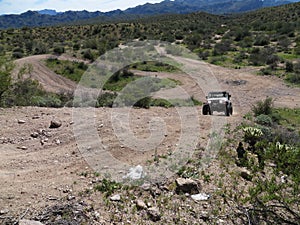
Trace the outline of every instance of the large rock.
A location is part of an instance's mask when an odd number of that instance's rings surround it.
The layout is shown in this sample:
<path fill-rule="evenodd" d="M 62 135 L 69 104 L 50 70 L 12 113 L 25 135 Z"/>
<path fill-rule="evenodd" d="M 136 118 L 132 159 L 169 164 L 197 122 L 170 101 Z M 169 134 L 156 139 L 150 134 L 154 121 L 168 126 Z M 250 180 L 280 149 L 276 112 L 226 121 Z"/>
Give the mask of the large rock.
<path fill-rule="evenodd" d="M 199 193 L 199 186 L 197 182 L 191 179 L 181 178 L 176 179 L 176 181 L 177 186 L 176 191 L 178 193 L 182 192 L 185 193 L 194 194 Z"/>
<path fill-rule="evenodd" d="M 110 199 L 112 201 L 120 201 L 121 200 L 121 196 L 118 194 L 111 196 Z"/>
<path fill-rule="evenodd" d="M 20 220 L 19 223 L 19 225 L 45 225 L 43 224 L 42 223 L 37 221 L 27 220 L 23 219 L 25 220 Z"/>
<path fill-rule="evenodd" d="M 147 209 L 148 208 L 144 201 L 140 200 L 137 200 L 136 203 L 138 209 Z"/>
<path fill-rule="evenodd" d="M 48 127 L 53 129 L 61 127 L 62 123 L 61 121 L 57 120 L 52 120 L 50 124 L 50 127 Z"/>
<path fill-rule="evenodd" d="M 208 194 L 202 193 L 198 193 L 200 194 L 192 195 L 191 194 L 191 198 L 196 201 L 207 201 L 210 197 L 210 195 Z"/>
<path fill-rule="evenodd" d="M 159 209 L 156 207 L 152 207 L 150 208 L 149 208 L 147 212 L 148 212 L 149 218 L 154 222 L 159 221 L 161 219 L 161 215 Z"/>

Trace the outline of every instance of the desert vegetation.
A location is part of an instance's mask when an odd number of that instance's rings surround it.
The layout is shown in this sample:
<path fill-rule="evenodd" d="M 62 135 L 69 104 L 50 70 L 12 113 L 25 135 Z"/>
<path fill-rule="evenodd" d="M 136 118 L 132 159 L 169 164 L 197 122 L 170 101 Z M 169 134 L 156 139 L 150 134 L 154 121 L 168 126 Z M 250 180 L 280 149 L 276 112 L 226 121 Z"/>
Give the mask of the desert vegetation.
<path fill-rule="evenodd" d="M 246 114 L 231 117 L 228 123 L 222 128 L 225 134 L 220 151 L 208 168 L 202 168 L 201 162 L 205 149 L 202 142 L 197 145 L 193 157 L 188 160 L 187 164 L 177 169 L 177 173 L 169 180 L 141 187 L 134 185 L 130 186 L 121 184 L 98 172 L 91 171 L 83 166 L 76 172 L 67 170 L 75 165 L 68 165 L 61 169 L 77 180 L 72 182 L 72 188 L 55 188 L 63 198 L 53 206 L 49 204 L 45 209 L 39 209 L 32 211 L 29 217 L 50 224 L 55 222 L 88 224 L 96 221 L 100 223 L 103 217 L 107 223 L 164 224 L 187 224 L 193 221 L 210 224 L 228 223 L 233 224 L 298 224 L 300 220 L 299 193 L 300 179 L 299 173 L 300 165 L 300 108 L 283 108 L 275 107 L 273 97 L 267 97 L 254 103 Z M 300 20 L 299 14 L 300 4 L 296 3 L 237 15 L 213 15 L 201 12 L 184 15 L 163 15 L 111 23 L 92 20 L 68 25 L 0 30 L 0 95 L 1 117 L 8 109 L 2 109 L 17 106 L 30 106 L 62 108 L 67 111 L 63 116 L 71 115 L 69 107 L 79 107 L 81 103 L 71 92 L 53 93 L 47 92 L 38 81 L 25 76 L 32 73 L 31 65 L 22 66 L 16 76 L 12 75 L 18 61 L 29 56 L 49 54 L 49 58 L 41 62 L 51 71 L 78 84 L 83 75 L 91 64 L 99 57 L 110 50 L 119 47 L 134 40 L 157 40 L 170 42 L 175 46 L 184 46 L 206 62 L 220 66 L 230 69 L 229 74 L 249 67 L 255 71 L 255 78 L 276 78 L 276 82 L 284 81 L 288 87 L 281 85 L 282 90 L 271 90 L 280 93 L 289 88 L 298 90 L 300 83 Z M 169 78 L 143 77 L 143 82 L 138 83 L 142 76 L 136 76 L 135 71 L 144 71 L 152 73 L 180 73 L 179 68 L 159 62 L 144 61 L 127 66 L 113 74 L 103 87 L 103 93 L 94 101 L 86 101 L 84 106 L 97 108 L 131 106 L 144 113 L 154 108 L 155 113 L 169 118 L 174 106 L 187 107 L 201 106 L 201 102 L 193 96 L 188 99 L 164 99 L 151 97 L 151 92 L 174 88 L 183 84 L 178 80 Z M 65 143 L 53 138 L 63 130 L 38 129 L 42 125 L 47 126 L 40 121 L 31 136 L 13 138 L 8 136 L 3 131 L 0 141 L 5 146 L 18 145 L 14 151 L 35 151 L 21 144 L 27 141 L 37 141 L 31 147 L 36 147 L 43 154 L 53 147 L 57 152 L 61 145 L 72 143 L 73 137 L 60 136 L 66 139 Z M 166 159 L 173 153 L 167 151 L 176 145 L 174 137 L 174 143 L 164 144 L 164 153 L 152 155 L 147 163 L 155 165 L 159 160 Z M 97 129 L 110 137 L 103 140 L 110 143 L 113 135 L 106 133 L 111 130 L 106 120 L 108 108 L 104 108 Z M 51 116 L 39 109 L 33 108 L 39 115 L 26 116 L 27 121 L 56 115 L 59 111 L 52 111 Z M 235 85 L 242 98 L 247 97 L 242 108 L 255 99 L 266 96 L 247 95 Z M 18 217 L 1 216 L 6 212 L 0 212 L 0 219 L 6 224 L 17 224 Z M 61 157 L 79 157 L 73 144 L 72 149 Z M 181 178 L 193 187 L 187 190 L 180 185 Z M 65 120 L 63 129 L 70 128 L 75 122 Z M 13 126 L 11 121 L 3 119 L 7 129 Z M 175 48 L 170 48 L 165 51 L 181 55 Z M 194 194 L 201 194 L 202 200 L 193 200 Z M 201 129 L 206 132 L 209 125 L 201 123 Z M 17 166 L 27 162 L 35 164 L 28 160 L 19 160 Z M 148 120 L 136 127 L 149 126 Z M 26 125 L 26 121 L 18 120 L 18 125 Z M 295 96 L 288 93 L 287 96 L 297 100 Z M 207 134 L 202 141 L 212 137 Z M 49 196 L 47 202 L 56 200 Z M 102 215 L 97 214 L 96 209 L 101 210 Z M 58 56 L 68 56 L 66 60 Z M 129 86 L 136 81 L 138 85 Z M 142 120 L 140 115 L 135 121 Z M 174 128 L 175 136 L 179 131 Z M 99 87 L 95 84 L 89 88 Z M 100 199 L 96 205 L 94 200 Z M 293 101 L 289 106 L 296 105 Z M 144 97 L 144 92 L 150 95 Z"/>

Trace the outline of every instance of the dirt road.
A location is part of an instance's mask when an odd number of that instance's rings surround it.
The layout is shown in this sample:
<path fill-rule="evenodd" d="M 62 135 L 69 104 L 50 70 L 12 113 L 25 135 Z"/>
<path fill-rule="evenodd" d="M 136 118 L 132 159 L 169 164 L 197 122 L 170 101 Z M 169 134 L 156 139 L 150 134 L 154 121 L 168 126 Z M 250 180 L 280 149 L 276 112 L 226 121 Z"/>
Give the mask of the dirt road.
<path fill-rule="evenodd" d="M 8 209 L 10 214 L 19 216 L 29 208 L 28 216 L 43 207 L 58 203 L 62 197 L 68 198 L 92 187 L 90 180 L 85 177 L 86 172 L 93 173 L 88 162 L 82 156 L 74 137 L 73 128 L 78 121 L 73 121 L 73 112 L 71 108 L 54 109 L 29 107 L 23 108 L 0 109 L 1 128 L 0 133 L 0 153 L 1 157 L 0 170 L 0 210 Z M 170 74 L 166 73 L 153 73 L 139 72 L 140 75 L 149 76 L 170 77 L 183 83 L 181 89 L 186 90 L 188 94 L 204 102 L 206 93 L 210 90 L 212 85 L 221 89 L 231 91 L 234 110 L 234 115 L 226 120 L 220 115 L 210 117 L 201 115 L 201 107 L 195 108 L 198 110 L 199 120 L 198 146 L 205 147 L 209 140 L 208 136 L 214 122 L 222 121 L 217 127 L 227 123 L 237 124 L 241 121 L 244 114 L 248 112 L 255 102 L 269 96 L 275 99 L 275 105 L 282 107 L 300 107 L 300 88 L 290 88 L 278 78 L 266 76 L 256 76 L 252 69 L 244 69 L 238 70 L 228 69 L 189 59 L 177 59 L 198 69 L 187 74 L 183 73 Z M 138 139 L 147 139 L 151 134 L 151 120 L 156 116 L 164 121 L 166 130 L 162 139 L 156 149 L 158 155 L 164 157 L 174 149 L 179 140 L 182 127 L 180 117 L 176 108 L 167 109 L 154 107 L 150 109 L 130 109 L 130 129 Z M 126 145 L 117 135 L 112 123 L 112 111 L 117 109 L 99 108 L 94 111 L 94 127 L 109 153 L 118 160 L 131 165 L 139 164 L 143 165 L 153 162 L 155 156 L 155 150 L 147 151 L 134 151 Z M 35 56 L 18 60 L 19 65 L 26 63 L 32 64 L 33 68 L 31 78 L 36 79 L 42 83 L 46 90 L 55 92 L 72 91 L 76 88 L 76 84 L 48 70 L 40 61 L 49 56 Z M 162 91 L 161 94 L 170 98 L 178 98 L 178 88 Z M 49 129 L 50 122 L 54 119 L 62 121 L 62 126 L 56 129 Z M 213 82 L 218 82 L 212 84 L 208 76 L 214 76 Z M 91 148 L 86 148 L 93 150 L 93 145 L 91 142 Z"/>

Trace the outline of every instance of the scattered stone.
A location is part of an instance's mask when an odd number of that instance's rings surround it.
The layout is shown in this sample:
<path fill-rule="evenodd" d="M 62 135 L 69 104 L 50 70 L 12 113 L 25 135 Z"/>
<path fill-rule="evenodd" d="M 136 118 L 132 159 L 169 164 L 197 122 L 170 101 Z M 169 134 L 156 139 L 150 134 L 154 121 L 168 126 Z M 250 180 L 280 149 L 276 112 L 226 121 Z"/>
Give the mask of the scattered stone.
<path fill-rule="evenodd" d="M 252 179 L 252 176 L 250 172 L 248 170 L 244 169 L 242 169 L 242 171 L 240 173 L 241 177 L 246 180 L 249 181 L 253 180 Z"/>
<path fill-rule="evenodd" d="M 25 146 L 22 146 L 21 147 L 17 147 L 17 148 L 22 150 L 26 150 L 29 149 Z"/>
<path fill-rule="evenodd" d="M 50 127 L 48 128 L 55 129 L 61 127 L 62 124 L 61 121 L 56 120 L 52 120 L 50 124 Z"/>
<path fill-rule="evenodd" d="M 201 211 L 199 215 L 199 218 L 205 221 L 208 221 L 210 217 L 209 218 L 209 213 L 205 211 Z"/>
<path fill-rule="evenodd" d="M 121 200 L 121 196 L 118 194 L 115 195 L 110 197 L 110 200 L 113 201 L 120 201 Z"/>
<path fill-rule="evenodd" d="M 31 132 L 31 137 L 34 138 L 38 138 L 39 134 L 38 132 L 33 132 L 32 134 Z"/>
<path fill-rule="evenodd" d="M 24 219 L 19 221 L 19 225 L 44 225 L 42 223 L 37 221 L 27 220 Z"/>
<path fill-rule="evenodd" d="M 137 200 L 136 202 L 137 208 L 142 209 L 147 209 L 148 208 L 144 201 L 140 200 Z"/>
<path fill-rule="evenodd" d="M 126 178 L 124 179 L 128 178 L 132 180 L 136 180 L 140 179 L 144 177 L 144 174 L 143 167 L 139 165 L 135 167 L 129 169 L 129 173 L 125 176 L 122 178 Z"/>
<path fill-rule="evenodd" d="M 191 179 L 179 178 L 177 179 L 176 180 L 177 187 L 176 189 L 177 193 L 181 193 L 179 192 L 194 194 L 198 193 L 199 189 L 198 183 L 195 181 Z"/>
<path fill-rule="evenodd" d="M 18 124 L 25 124 L 27 122 L 24 120 L 18 120 Z"/>
<path fill-rule="evenodd" d="M 144 183 L 144 184 L 140 186 L 143 190 L 147 191 L 150 190 L 151 186 L 151 184 L 149 183 Z"/>
<path fill-rule="evenodd" d="M 4 210 L 0 210 L 0 215 L 3 215 L 9 213 L 9 210 L 7 209 L 2 209 Z"/>
<path fill-rule="evenodd" d="M 62 142 L 58 139 L 54 142 L 58 145 L 62 144 L 60 143 Z"/>
<path fill-rule="evenodd" d="M 244 85 L 248 82 L 245 80 L 230 80 L 225 82 L 227 83 L 225 84 L 228 84 L 234 86 Z"/>
<path fill-rule="evenodd" d="M 39 115 L 35 115 L 31 118 L 34 119 L 39 119 L 41 117 Z"/>
<path fill-rule="evenodd" d="M 156 222 L 160 220 L 161 218 L 160 212 L 158 208 L 156 207 L 153 207 L 149 208 L 147 212 L 148 212 L 149 218 L 154 222 Z"/>
<path fill-rule="evenodd" d="M 196 201 L 207 201 L 210 197 L 210 195 L 208 194 L 202 193 L 198 193 L 200 194 L 192 195 L 191 194 L 191 198 Z"/>
<path fill-rule="evenodd" d="M 69 196 L 67 197 L 68 201 L 70 201 L 75 199 L 75 196 Z"/>
<path fill-rule="evenodd" d="M 287 175 L 283 175 L 282 177 L 281 175 L 281 183 L 287 183 L 287 180 L 288 176 Z"/>

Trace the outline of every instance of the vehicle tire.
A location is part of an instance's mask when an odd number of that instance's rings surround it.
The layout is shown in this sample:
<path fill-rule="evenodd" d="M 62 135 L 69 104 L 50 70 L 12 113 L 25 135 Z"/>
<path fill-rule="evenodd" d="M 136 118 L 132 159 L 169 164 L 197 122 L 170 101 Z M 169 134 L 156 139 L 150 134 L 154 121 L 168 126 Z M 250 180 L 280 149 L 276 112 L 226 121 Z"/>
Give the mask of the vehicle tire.
<path fill-rule="evenodd" d="M 202 114 L 204 115 L 208 115 L 209 111 L 209 106 L 207 105 L 203 105 L 202 110 Z"/>
<path fill-rule="evenodd" d="M 230 112 L 229 110 L 230 115 L 233 115 L 233 107 L 230 107 Z"/>
<path fill-rule="evenodd" d="M 225 115 L 228 116 L 230 116 L 230 108 L 229 110 L 226 106 L 225 113 Z"/>

